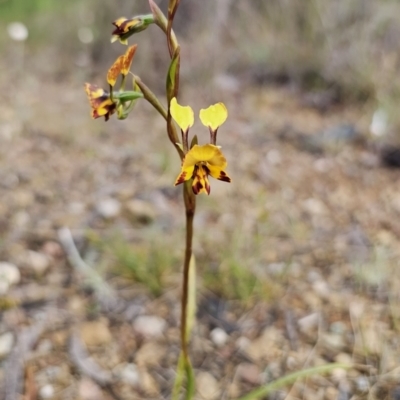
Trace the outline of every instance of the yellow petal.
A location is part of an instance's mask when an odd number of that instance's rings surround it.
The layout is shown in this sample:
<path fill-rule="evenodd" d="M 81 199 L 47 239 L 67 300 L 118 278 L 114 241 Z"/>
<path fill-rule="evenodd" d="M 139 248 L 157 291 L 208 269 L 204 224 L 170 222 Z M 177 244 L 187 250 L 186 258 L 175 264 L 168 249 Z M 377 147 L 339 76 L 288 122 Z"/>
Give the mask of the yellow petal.
<path fill-rule="evenodd" d="M 176 186 L 192 178 L 195 167 L 194 165 L 185 167 L 182 164 L 182 168 L 180 173 L 175 182 L 175 186 Z"/>
<path fill-rule="evenodd" d="M 124 58 L 124 56 L 119 56 L 112 66 L 110 68 L 108 71 L 107 77 L 107 81 L 112 87 L 114 86 L 123 66 Z"/>
<path fill-rule="evenodd" d="M 183 106 L 179 105 L 175 97 L 171 101 L 170 106 L 170 110 L 172 118 L 174 119 L 181 129 L 185 132 L 193 125 L 194 121 L 194 114 L 192 108 L 189 106 Z"/>
<path fill-rule="evenodd" d="M 211 144 L 204 145 L 194 145 L 190 151 L 186 155 L 182 167 L 194 166 L 196 164 L 200 162 L 206 162 L 212 165 L 220 167 L 220 169 L 226 168 L 227 164 L 226 160 L 224 156 L 219 147 Z"/>
<path fill-rule="evenodd" d="M 201 109 L 199 114 L 201 122 L 206 126 L 210 128 L 212 131 L 216 131 L 226 120 L 228 115 L 227 109 L 223 103 L 219 103 L 210 106 L 206 109 Z"/>
<path fill-rule="evenodd" d="M 231 178 L 227 175 L 225 171 L 219 167 L 208 164 L 207 167 L 211 176 L 216 179 L 227 182 L 231 182 Z"/>
<path fill-rule="evenodd" d="M 130 69 L 131 65 L 137 46 L 136 44 L 134 45 L 129 47 L 123 57 L 121 73 L 125 76 L 127 75 Z"/>

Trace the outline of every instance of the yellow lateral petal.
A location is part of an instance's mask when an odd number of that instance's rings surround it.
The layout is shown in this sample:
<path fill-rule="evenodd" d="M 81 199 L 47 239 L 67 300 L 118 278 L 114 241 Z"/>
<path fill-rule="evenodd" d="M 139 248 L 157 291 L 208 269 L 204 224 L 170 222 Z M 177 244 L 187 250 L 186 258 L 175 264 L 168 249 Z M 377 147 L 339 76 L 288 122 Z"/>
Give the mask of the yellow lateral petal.
<path fill-rule="evenodd" d="M 195 167 L 194 166 L 183 167 L 183 165 L 180 173 L 175 182 L 175 186 L 176 186 L 192 178 Z"/>
<path fill-rule="evenodd" d="M 199 114 L 201 122 L 207 127 L 211 128 L 212 131 L 216 131 L 226 120 L 228 115 L 227 109 L 223 103 L 219 103 L 212 105 L 206 109 L 201 109 Z"/>
<path fill-rule="evenodd" d="M 183 106 L 179 105 L 175 97 L 171 101 L 170 106 L 170 110 L 172 118 L 174 119 L 181 129 L 185 132 L 193 125 L 194 121 L 194 114 L 192 108 L 189 106 Z"/>
<path fill-rule="evenodd" d="M 210 165 L 207 165 L 210 175 L 214 178 L 219 180 L 227 182 L 231 182 L 231 180 L 224 170 L 219 167 L 214 166 Z"/>

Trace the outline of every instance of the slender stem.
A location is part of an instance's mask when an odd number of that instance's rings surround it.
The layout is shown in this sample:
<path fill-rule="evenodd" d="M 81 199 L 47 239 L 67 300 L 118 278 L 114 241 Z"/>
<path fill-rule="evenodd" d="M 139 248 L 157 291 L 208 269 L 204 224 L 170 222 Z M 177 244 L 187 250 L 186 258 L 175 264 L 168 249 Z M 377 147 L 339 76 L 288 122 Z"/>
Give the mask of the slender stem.
<path fill-rule="evenodd" d="M 184 183 L 183 192 L 186 216 L 186 242 L 183 272 L 183 280 L 181 306 L 181 338 L 183 355 L 186 363 L 190 363 L 188 351 L 187 322 L 187 310 L 189 290 L 189 268 L 192 255 L 193 224 L 196 205 L 196 198 L 193 192 L 189 181 Z"/>

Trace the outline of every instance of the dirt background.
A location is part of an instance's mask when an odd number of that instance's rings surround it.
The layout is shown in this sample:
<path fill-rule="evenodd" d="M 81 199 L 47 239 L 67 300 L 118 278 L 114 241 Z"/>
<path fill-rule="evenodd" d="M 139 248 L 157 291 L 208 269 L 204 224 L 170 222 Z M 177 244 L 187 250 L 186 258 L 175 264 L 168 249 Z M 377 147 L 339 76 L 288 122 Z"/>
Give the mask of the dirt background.
<path fill-rule="evenodd" d="M 197 259 L 198 317 L 190 344 L 200 400 L 233 399 L 293 371 L 334 362 L 355 363 L 351 369 L 337 369 L 325 376 L 316 375 L 272 393 L 267 399 L 343 400 L 400 398 L 399 287 L 400 194 L 398 188 L 397 53 L 396 2 L 340 2 L 317 8 L 311 0 L 300 11 L 290 2 L 264 2 L 221 1 L 214 4 L 183 1 L 176 25 L 182 48 L 181 102 L 198 110 L 223 100 L 230 113 L 217 136 L 226 156 L 232 183 L 211 181 L 211 196 L 198 196 L 194 250 Z M 109 44 L 110 22 L 121 15 L 147 11 L 147 3 L 75 1 L 61 9 L 45 1 L 31 2 L 32 9 L 21 1 L 0 3 L 1 23 L 0 93 L 0 387 L 6 400 L 67 399 L 170 399 L 179 352 L 180 272 L 184 241 L 184 220 L 181 190 L 173 187 L 180 163 L 166 136 L 164 122 L 145 101 L 139 102 L 127 120 L 93 121 L 83 87 L 86 80 L 104 86 L 106 72 L 114 57 L 126 49 L 119 44 Z M 163 34 L 152 27 L 137 36 L 138 47 L 132 70 L 162 96 L 168 57 Z M 22 21 L 30 30 L 26 42 L 13 42 L 6 31 L 12 21 Z M 197 121 L 191 131 L 205 144 L 208 132 Z"/>

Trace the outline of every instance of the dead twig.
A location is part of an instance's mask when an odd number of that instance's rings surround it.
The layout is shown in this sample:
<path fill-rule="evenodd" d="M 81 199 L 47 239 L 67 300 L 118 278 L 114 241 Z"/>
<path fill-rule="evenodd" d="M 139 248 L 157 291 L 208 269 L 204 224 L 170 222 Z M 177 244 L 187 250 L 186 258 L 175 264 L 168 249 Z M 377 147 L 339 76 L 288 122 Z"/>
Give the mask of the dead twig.
<path fill-rule="evenodd" d="M 23 330 L 18 336 L 17 342 L 8 359 L 5 368 L 5 375 L 4 400 L 13 400 L 18 399 L 22 391 L 25 363 L 27 356 L 36 343 L 38 339 L 44 330 L 44 323 L 38 323 L 38 324 Z"/>
<path fill-rule="evenodd" d="M 100 274 L 83 260 L 78 251 L 75 245 L 71 232 L 68 228 L 64 227 L 58 230 L 58 234 L 59 240 L 65 252 L 71 266 L 77 270 L 84 278 L 89 286 L 94 290 L 96 297 L 103 308 L 104 308 L 108 311 L 116 311 L 124 309 L 124 304 L 123 300 L 119 298 L 111 286 L 104 280 Z"/>
<path fill-rule="evenodd" d="M 70 339 L 69 351 L 72 361 L 82 374 L 86 375 L 92 379 L 101 386 L 103 387 L 112 383 L 113 379 L 111 372 L 105 370 L 100 367 L 89 355 L 86 349 L 84 344 L 77 333 L 73 333 Z"/>

